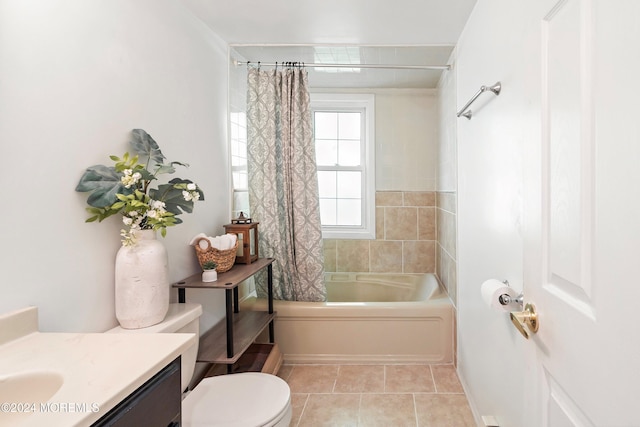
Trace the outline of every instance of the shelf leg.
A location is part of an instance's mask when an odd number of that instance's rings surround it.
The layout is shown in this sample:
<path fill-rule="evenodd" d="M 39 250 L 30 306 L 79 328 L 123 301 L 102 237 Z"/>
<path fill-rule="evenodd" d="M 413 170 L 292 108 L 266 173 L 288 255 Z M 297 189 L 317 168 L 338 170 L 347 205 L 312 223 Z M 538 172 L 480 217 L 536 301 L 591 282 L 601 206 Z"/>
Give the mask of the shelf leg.
<path fill-rule="evenodd" d="M 234 355 L 233 340 L 233 323 L 232 300 L 232 289 L 225 289 L 226 305 L 226 329 L 227 351 L 227 357 L 231 359 Z"/>
<path fill-rule="evenodd" d="M 186 289 L 184 288 L 180 288 L 179 287 L 178 292 L 179 303 L 185 303 L 186 301 Z"/>
<path fill-rule="evenodd" d="M 235 287 L 233 290 L 233 299 L 234 309 L 234 313 L 238 313 L 239 311 L 239 291 L 238 287 Z"/>

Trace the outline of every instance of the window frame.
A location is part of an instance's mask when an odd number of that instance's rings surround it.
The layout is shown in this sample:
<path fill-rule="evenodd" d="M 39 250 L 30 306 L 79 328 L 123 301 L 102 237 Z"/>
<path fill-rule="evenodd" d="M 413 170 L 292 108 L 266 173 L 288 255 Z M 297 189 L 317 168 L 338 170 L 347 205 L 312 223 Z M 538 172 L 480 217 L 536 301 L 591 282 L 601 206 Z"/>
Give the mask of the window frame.
<path fill-rule="evenodd" d="M 359 111 L 363 113 L 361 152 L 361 166 L 356 169 L 362 171 L 362 201 L 361 212 L 362 226 L 332 226 L 322 225 L 322 236 L 326 239 L 375 239 L 375 128 L 375 98 L 374 94 L 349 93 L 310 93 L 311 100 L 310 107 L 314 130 L 315 130 L 315 111 L 342 112 Z M 323 166 L 317 166 L 317 170 L 334 170 L 339 171 L 356 170 L 352 167 L 335 168 Z M 314 131 L 314 145 L 315 143 L 315 133 Z"/>

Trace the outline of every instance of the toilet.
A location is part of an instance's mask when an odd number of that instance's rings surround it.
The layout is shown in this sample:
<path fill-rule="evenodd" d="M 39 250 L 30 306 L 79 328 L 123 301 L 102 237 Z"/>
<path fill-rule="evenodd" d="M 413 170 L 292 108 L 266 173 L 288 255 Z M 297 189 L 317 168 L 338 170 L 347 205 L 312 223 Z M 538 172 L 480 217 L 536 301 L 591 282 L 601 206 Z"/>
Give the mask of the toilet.
<path fill-rule="evenodd" d="M 289 387 L 285 381 L 275 375 L 253 372 L 248 372 L 204 378 L 193 390 L 183 394 L 182 409 L 182 427 L 214 426 L 237 427 L 284 427 L 289 426 L 292 414 Z M 191 303 L 171 303 L 167 315 L 161 323 L 143 329 L 125 329 L 117 327 L 106 332 L 108 333 L 193 333 L 199 336 L 199 319 L 202 313 L 202 305 Z M 198 348 L 197 343 L 181 355 L 181 383 L 183 392 L 190 382 L 194 372 Z"/>

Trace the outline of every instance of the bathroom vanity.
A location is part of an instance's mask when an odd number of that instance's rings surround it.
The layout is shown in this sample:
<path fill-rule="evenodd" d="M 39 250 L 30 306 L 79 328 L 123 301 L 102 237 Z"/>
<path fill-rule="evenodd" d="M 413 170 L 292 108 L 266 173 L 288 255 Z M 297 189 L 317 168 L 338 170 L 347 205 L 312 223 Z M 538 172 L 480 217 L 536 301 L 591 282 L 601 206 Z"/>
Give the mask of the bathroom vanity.
<path fill-rule="evenodd" d="M 180 413 L 180 354 L 196 343 L 195 334 L 115 334 L 93 333 L 44 333 L 38 331 L 37 308 L 30 307 L 0 316 L 0 425 L 23 426 L 40 426 L 49 425 L 72 426 L 107 425 L 131 426 L 136 425 L 162 426 L 170 424 Z M 146 411 L 143 425 L 136 418 L 120 417 L 123 409 L 137 408 L 144 411 L 145 405 L 153 405 L 154 411 Z M 162 419 L 150 424 L 150 412 L 158 412 Z M 119 422 L 100 424 L 104 416 Z M 168 396 L 168 400 L 160 400 Z"/>

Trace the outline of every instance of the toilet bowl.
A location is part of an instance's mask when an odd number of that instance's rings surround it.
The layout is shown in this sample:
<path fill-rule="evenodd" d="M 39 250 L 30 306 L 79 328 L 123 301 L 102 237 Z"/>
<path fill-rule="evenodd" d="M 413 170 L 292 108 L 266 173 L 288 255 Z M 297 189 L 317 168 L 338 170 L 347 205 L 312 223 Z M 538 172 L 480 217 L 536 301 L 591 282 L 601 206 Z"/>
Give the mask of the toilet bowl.
<path fill-rule="evenodd" d="M 285 427 L 289 425 L 291 418 L 290 389 L 286 382 L 277 376 L 263 373 L 248 372 L 205 378 L 192 390 L 185 393 L 182 404 L 182 426 L 187 427 L 215 426 L 226 427 Z M 117 326 L 106 333 L 194 333 L 199 336 L 199 318 L 202 313 L 201 304 L 185 303 L 187 304 L 171 304 L 167 315 L 161 323 L 143 329 L 124 329 Z M 181 366 L 182 374 L 181 382 L 183 391 L 187 389 L 195 368 L 198 347 L 197 343 L 182 354 Z"/>

